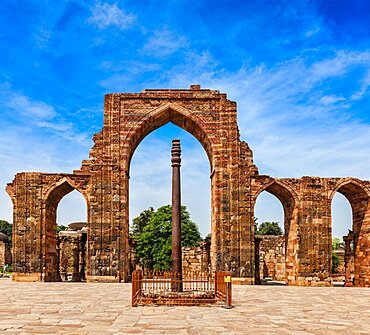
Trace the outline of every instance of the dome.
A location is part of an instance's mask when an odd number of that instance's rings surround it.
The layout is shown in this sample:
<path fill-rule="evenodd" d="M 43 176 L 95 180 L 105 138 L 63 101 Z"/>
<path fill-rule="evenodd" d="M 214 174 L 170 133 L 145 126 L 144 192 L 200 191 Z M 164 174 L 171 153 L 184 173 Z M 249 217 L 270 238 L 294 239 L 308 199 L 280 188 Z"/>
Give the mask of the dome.
<path fill-rule="evenodd" d="M 7 235 L 1 232 L 0 233 L 0 242 L 8 243 L 6 242 L 8 242 L 8 238 Z"/>
<path fill-rule="evenodd" d="M 84 227 L 86 227 L 86 222 L 75 222 L 68 224 L 68 228 L 69 230 L 73 230 L 75 231 L 80 230 Z"/>

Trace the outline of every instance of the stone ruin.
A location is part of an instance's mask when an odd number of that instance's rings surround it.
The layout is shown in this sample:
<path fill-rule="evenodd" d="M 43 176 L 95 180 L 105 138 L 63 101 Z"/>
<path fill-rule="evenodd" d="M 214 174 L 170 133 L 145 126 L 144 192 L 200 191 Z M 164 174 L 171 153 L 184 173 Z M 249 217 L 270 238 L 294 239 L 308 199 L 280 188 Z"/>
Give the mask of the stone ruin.
<path fill-rule="evenodd" d="M 67 230 L 61 231 L 57 235 L 57 248 L 56 246 L 57 254 L 57 281 L 71 281 L 78 282 L 86 280 L 85 270 L 86 264 L 86 251 L 87 231 L 85 222 L 74 222 L 69 224 Z"/>
<path fill-rule="evenodd" d="M 256 284 L 259 284 L 268 279 L 275 281 L 286 281 L 285 250 L 285 240 L 284 235 L 255 235 L 256 269 L 255 277 L 256 279 Z"/>
<path fill-rule="evenodd" d="M 12 263 L 12 259 L 11 246 L 8 239 L 7 235 L 3 234 L 5 233 L 0 232 L 0 267 L 4 267 L 6 264 L 10 265 Z"/>
<path fill-rule="evenodd" d="M 20 281 L 58 281 L 57 261 L 56 212 L 59 201 L 70 192 L 77 189 L 84 197 L 87 204 L 87 230 L 86 277 L 88 282 L 126 281 L 130 279 L 129 226 L 129 191 L 130 161 L 137 146 L 149 133 L 170 122 L 189 132 L 202 144 L 210 163 L 211 193 L 211 271 L 230 271 L 239 282 L 249 284 L 256 283 L 256 266 L 254 228 L 254 208 L 257 197 L 263 190 L 271 193 L 279 199 L 284 209 L 286 282 L 291 285 L 332 285 L 331 266 L 332 246 L 331 202 L 335 193 L 340 192 L 349 200 L 353 213 L 353 224 L 352 231 L 347 240 L 354 245 L 354 282 L 347 279 L 347 285 L 370 286 L 370 182 L 356 178 L 325 178 L 305 176 L 301 178 L 277 178 L 260 174 L 253 161 L 252 151 L 246 142 L 241 141 L 238 128 L 236 103 L 227 99 L 227 95 L 216 90 L 201 89 L 199 85 L 193 85 L 188 89 L 147 89 L 140 93 L 122 93 L 106 94 L 104 101 L 104 122 L 102 131 L 93 136 L 94 144 L 90 151 L 89 159 L 83 161 L 81 168 L 70 173 L 55 173 L 25 172 L 17 173 L 12 183 L 8 184 L 6 189 L 13 202 L 13 279 Z"/>

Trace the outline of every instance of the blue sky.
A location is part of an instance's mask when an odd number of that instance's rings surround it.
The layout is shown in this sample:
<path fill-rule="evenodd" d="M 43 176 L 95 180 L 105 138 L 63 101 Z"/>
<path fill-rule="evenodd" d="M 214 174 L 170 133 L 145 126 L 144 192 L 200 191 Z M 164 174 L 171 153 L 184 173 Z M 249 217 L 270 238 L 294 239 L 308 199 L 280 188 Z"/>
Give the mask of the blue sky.
<path fill-rule="evenodd" d="M 222 91 L 238 103 L 238 120 L 242 139 L 249 143 L 261 173 L 279 177 L 324 176 L 354 176 L 370 180 L 370 1 L 191 1 L 132 1 L 2 0 L 0 6 L 0 160 L 0 217 L 12 221 L 11 204 L 3 189 L 18 171 L 70 172 L 79 167 L 82 159 L 87 158 L 93 134 L 101 130 L 103 111 L 103 94 L 110 92 L 136 92 L 146 88 L 186 88 L 193 84 Z M 184 197 L 193 217 L 202 227 L 203 232 L 209 231 L 209 168 L 203 149 L 191 136 L 169 125 L 147 136 L 135 154 L 131 169 L 131 214 L 135 215 L 156 200 L 155 206 L 168 203 L 168 179 L 163 179 L 168 170 L 168 150 L 172 136 L 181 136 L 185 153 L 189 153 L 183 167 Z M 85 212 L 74 194 L 60 204 L 66 207 L 58 218 L 61 222 L 78 219 Z M 348 214 L 347 204 L 339 199 L 335 204 L 337 235 L 343 235 Z M 270 214 L 280 215 L 268 198 L 261 207 L 260 219 L 268 219 Z M 149 156 L 156 167 L 149 176 L 144 173 L 145 159 Z"/>

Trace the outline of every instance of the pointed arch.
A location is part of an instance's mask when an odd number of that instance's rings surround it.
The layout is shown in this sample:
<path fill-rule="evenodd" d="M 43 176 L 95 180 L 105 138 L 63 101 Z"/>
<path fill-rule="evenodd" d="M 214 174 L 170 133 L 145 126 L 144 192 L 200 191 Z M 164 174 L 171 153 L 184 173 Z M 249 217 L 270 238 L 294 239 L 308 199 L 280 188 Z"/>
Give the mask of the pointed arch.
<path fill-rule="evenodd" d="M 129 160 L 127 169 L 129 170 L 131 159 L 135 150 L 139 144 L 148 134 L 157 129 L 170 122 L 188 132 L 196 138 L 200 142 L 207 154 L 210 165 L 210 169 L 212 172 L 213 162 L 213 154 L 210 140 L 205 131 L 201 126 L 202 122 L 192 111 L 181 106 L 175 103 L 167 103 L 152 110 L 140 118 L 131 128 L 126 138 L 129 144 L 127 147 Z"/>
<path fill-rule="evenodd" d="M 57 205 L 63 197 L 74 190 L 76 190 L 80 193 L 82 194 L 88 204 L 88 198 L 85 192 L 79 188 L 73 180 L 68 176 L 64 176 L 63 178 L 48 187 L 44 193 L 43 202 L 46 203 L 51 202 L 49 201 L 56 202 Z"/>
<path fill-rule="evenodd" d="M 370 198 L 370 189 L 366 188 L 358 179 L 354 178 L 343 178 L 345 179 L 340 179 L 339 181 L 332 192 L 331 192 L 329 196 L 329 199 L 331 202 L 336 192 L 338 192 L 344 195 L 352 205 L 352 204 L 351 200 L 355 200 L 354 199 L 359 197 L 366 198 Z"/>
<path fill-rule="evenodd" d="M 370 240 L 369 236 L 370 228 L 370 190 L 365 185 L 355 178 L 344 178 L 346 179 L 339 180 L 336 186 L 329 196 L 330 203 L 331 202 L 335 193 L 338 192 L 342 194 L 350 203 L 352 210 L 352 231 L 345 238 L 347 242 L 353 241 L 354 249 L 354 286 L 368 286 L 367 279 L 370 273 L 369 267 L 370 253 Z M 352 282 L 348 277 L 350 272 L 348 265 L 346 265 L 346 285 L 351 286 Z M 349 250 L 346 249 L 347 256 L 349 256 Z"/>
<path fill-rule="evenodd" d="M 350 204 L 352 209 L 353 225 L 352 229 L 355 234 L 355 241 L 362 228 L 363 223 L 370 215 L 368 208 L 370 203 L 370 190 L 365 187 L 361 182 L 354 178 L 346 178 L 339 181 L 335 188 L 329 196 L 329 200 L 331 203 L 336 192 L 340 193 L 348 200 Z"/>
<path fill-rule="evenodd" d="M 272 194 L 277 197 L 280 201 L 282 203 L 287 202 L 285 201 L 293 200 L 294 204 L 298 203 L 299 199 L 297 193 L 288 185 L 280 181 L 275 179 L 271 179 L 271 181 L 264 185 L 260 187 L 254 195 L 255 201 L 261 192 L 266 191 Z"/>
<path fill-rule="evenodd" d="M 62 198 L 76 189 L 85 199 L 87 211 L 86 216 L 88 221 L 89 216 L 88 211 L 89 205 L 87 196 L 74 182 L 69 176 L 63 176 L 63 178 L 48 187 L 43 198 L 43 208 L 41 237 L 43 246 L 41 247 L 42 253 L 44 271 L 42 275 L 44 276 L 43 281 L 59 281 L 59 268 L 58 256 L 56 248 L 57 244 L 56 228 L 57 224 L 56 220 L 57 218 L 57 208 Z"/>

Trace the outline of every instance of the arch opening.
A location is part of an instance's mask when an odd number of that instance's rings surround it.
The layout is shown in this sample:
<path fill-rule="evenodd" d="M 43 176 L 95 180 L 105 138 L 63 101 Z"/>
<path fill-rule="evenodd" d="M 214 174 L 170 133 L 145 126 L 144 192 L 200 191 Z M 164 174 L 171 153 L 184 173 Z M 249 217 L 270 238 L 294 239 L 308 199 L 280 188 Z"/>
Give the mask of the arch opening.
<path fill-rule="evenodd" d="M 45 212 L 43 228 L 44 232 L 43 249 L 43 260 L 44 264 L 43 281 L 78 281 L 85 280 L 87 232 L 86 228 L 87 224 L 87 203 L 85 198 L 68 180 L 64 180 L 46 194 L 45 206 Z"/>
<path fill-rule="evenodd" d="M 255 233 L 255 237 L 258 241 L 258 253 L 256 253 L 256 272 L 258 271 L 256 283 L 262 284 L 263 283 L 270 283 L 285 282 L 286 278 L 285 269 L 285 249 L 284 210 L 281 201 L 274 195 L 266 191 L 262 191 L 259 195 L 256 201 L 255 208 Z"/>
<path fill-rule="evenodd" d="M 254 209 L 255 217 L 263 220 L 258 220 L 260 229 L 255 232 L 255 280 L 256 284 L 266 283 L 281 284 L 292 283 L 295 279 L 295 274 L 297 269 L 296 260 L 297 241 L 296 237 L 297 231 L 297 211 L 295 197 L 291 190 L 276 182 L 274 182 L 259 191 L 257 195 Z M 262 235 L 258 235 L 265 232 L 271 234 L 270 236 Z M 266 220 L 269 224 L 261 224 Z"/>
<path fill-rule="evenodd" d="M 350 249 L 350 254 L 344 255 L 346 254 L 345 241 L 347 236 L 351 236 L 351 231 L 353 231 L 353 216 L 351 204 L 347 198 L 341 192 L 336 192 L 333 197 L 331 204 L 332 221 L 331 230 L 331 251 L 329 257 L 329 261 L 331 261 L 331 273 L 334 286 L 340 286 L 344 285 L 345 279 L 345 272 L 346 266 L 345 262 L 347 261 L 347 265 L 351 279 L 353 282 L 354 270 L 354 254 L 353 241 L 349 242 L 351 244 Z"/>
<path fill-rule="evenodd" d="M 336 230 L 333 225 L 337 224 L 334 212 L 338 197 L 337 193 L 342 194 L 342 211 L 343 209 L 343 203 L 347 203 L 347 212 L 352 212 L 347 214 L 347 222 L 345 225 L 349 232 L 342 235 L 343 239 L 341 243 L 342 254 L 341 278 L 339 278 L 342 284 L 344 280 L 344 286 L 363 286 L 368 274 L 366 270 L 368 267 L 370 256 L 369 252 L 370 242 L 367 233 L 370 223 L 370 197 L 368 192 L 354 180 L 350 180 L 340 184 L 333 193 L 331 198 L 332 202 L 332 230 L 331 238 L 333 238 Z M 331 249 L 330 260 L 331 269 L 334 270 L 334 262 L 336 262 L 335 251 Z M 335 282 L 336 275 L 332 274 Z M 345 231 L 343 227 L 342 232 Z"/>
<path fill-rule="evenodd" d="M 143 211 L 151 207 L 155 210 L 162 206 L 171 204 L 171 151 L 172 139 L 177 138 L 181 140 L 182 157 L 181 168 L 181 191 L 182 205 L 186 206 L 192 221 L 196 223 L 203 239 L 211 232 L 211 187 L 209 165 L 205 163 L 209 159 L 200 141 L 187 131 L 170 122 L 147 134 L 140 142 L 132 156 L 130 163 L 131 173 L 129 187 L 129 210 L 130 216 L 129 220 L 131 228 L 133 219 Z M 134 269 L 137 264 L 134 255 L 135 242 L 130 238 L 130 268 Z M 183 258 L 186 257 L 187 250 L 183 252 Z M 209 258 L 203 260 L 209 262 Z"/>

